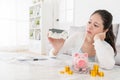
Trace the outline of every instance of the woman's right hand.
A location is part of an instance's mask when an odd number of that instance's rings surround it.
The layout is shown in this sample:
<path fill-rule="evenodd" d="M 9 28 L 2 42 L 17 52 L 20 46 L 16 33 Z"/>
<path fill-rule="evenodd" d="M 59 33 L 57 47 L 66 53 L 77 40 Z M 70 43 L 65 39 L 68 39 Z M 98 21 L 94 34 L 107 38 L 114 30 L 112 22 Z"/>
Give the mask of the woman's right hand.
<path fill-rule="evenodd" d="M 108 29 L 106 30 L 101 33 L 99 33 L 94 36 L 94 40 L 95 40 L 99 39 L 103 41 L 106 37 L 106 32 L 107 34 Z"/>
<path fill-rule="evenodd" d="M 65 40 L 63 39 L 56 39 L 49 37 L 48 38 L 48 39 L 54 49 L 54 52 L 56 56 L 57 54 L 64 44 Z"/>

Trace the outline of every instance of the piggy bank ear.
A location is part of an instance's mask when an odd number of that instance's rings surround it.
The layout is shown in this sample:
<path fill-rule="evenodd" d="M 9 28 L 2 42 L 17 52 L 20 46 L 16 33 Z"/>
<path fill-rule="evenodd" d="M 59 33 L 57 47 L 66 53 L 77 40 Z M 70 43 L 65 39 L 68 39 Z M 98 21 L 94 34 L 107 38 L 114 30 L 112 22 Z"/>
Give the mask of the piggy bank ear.
<path fill-rule="evenodd" d="M 81 54 L 78 53 L 74 53 L 73 57 L 77 57 Z"/>
<path fill-rule="evenodd" d="M 84 53 L 84 57 L 88 57 L 88 53 Z"/>

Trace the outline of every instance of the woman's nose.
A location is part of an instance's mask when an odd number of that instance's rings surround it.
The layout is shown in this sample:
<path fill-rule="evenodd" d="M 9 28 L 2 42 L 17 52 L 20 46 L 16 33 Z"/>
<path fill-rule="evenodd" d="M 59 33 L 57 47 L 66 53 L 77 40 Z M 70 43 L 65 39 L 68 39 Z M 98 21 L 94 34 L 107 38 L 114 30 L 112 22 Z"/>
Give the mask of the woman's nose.
<path fill-rule="evenodd" d="M 90 30 L 94 27 L 92 25 L 88 25 L 88 29 Z"/>

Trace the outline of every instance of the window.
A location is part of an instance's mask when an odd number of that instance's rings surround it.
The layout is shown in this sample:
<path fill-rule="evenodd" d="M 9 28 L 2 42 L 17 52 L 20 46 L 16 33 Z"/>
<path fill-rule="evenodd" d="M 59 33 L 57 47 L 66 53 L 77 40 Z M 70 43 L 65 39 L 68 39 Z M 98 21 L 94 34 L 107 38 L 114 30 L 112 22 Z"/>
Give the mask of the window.
<path fill-rule="evenodd" d="M 0 16 L 0 48 L 2 48 L 2 49 L 7 47 L 11 47 L 9 48 L 16 46 L 27 45 L 29 42 L 29 33 L 28 35 L 29 27 L 29 22 L 28 24 L 29 18 L 28 19 L 29 15 L 29 6 L 31 3 L 31 1 L 29 0 L 0 0 L 0 11 L 1 9 Z"/>

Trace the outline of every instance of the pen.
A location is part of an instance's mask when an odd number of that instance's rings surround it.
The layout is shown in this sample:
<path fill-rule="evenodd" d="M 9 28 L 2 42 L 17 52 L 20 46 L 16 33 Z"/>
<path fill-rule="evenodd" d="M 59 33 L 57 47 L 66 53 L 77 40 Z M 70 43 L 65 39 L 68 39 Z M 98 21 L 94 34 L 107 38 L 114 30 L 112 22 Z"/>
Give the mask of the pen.
<path fill-rule="evenodd" d="M 47 58 L 35 58 L 31 59 L 17 59 L 20 61 L 37 61 L 48 60 Z"/>
<path fill-rule="evenodd" d="M 34 58 L 33 61 L 45 60 L 47 60 L 47 58 Z"/>

